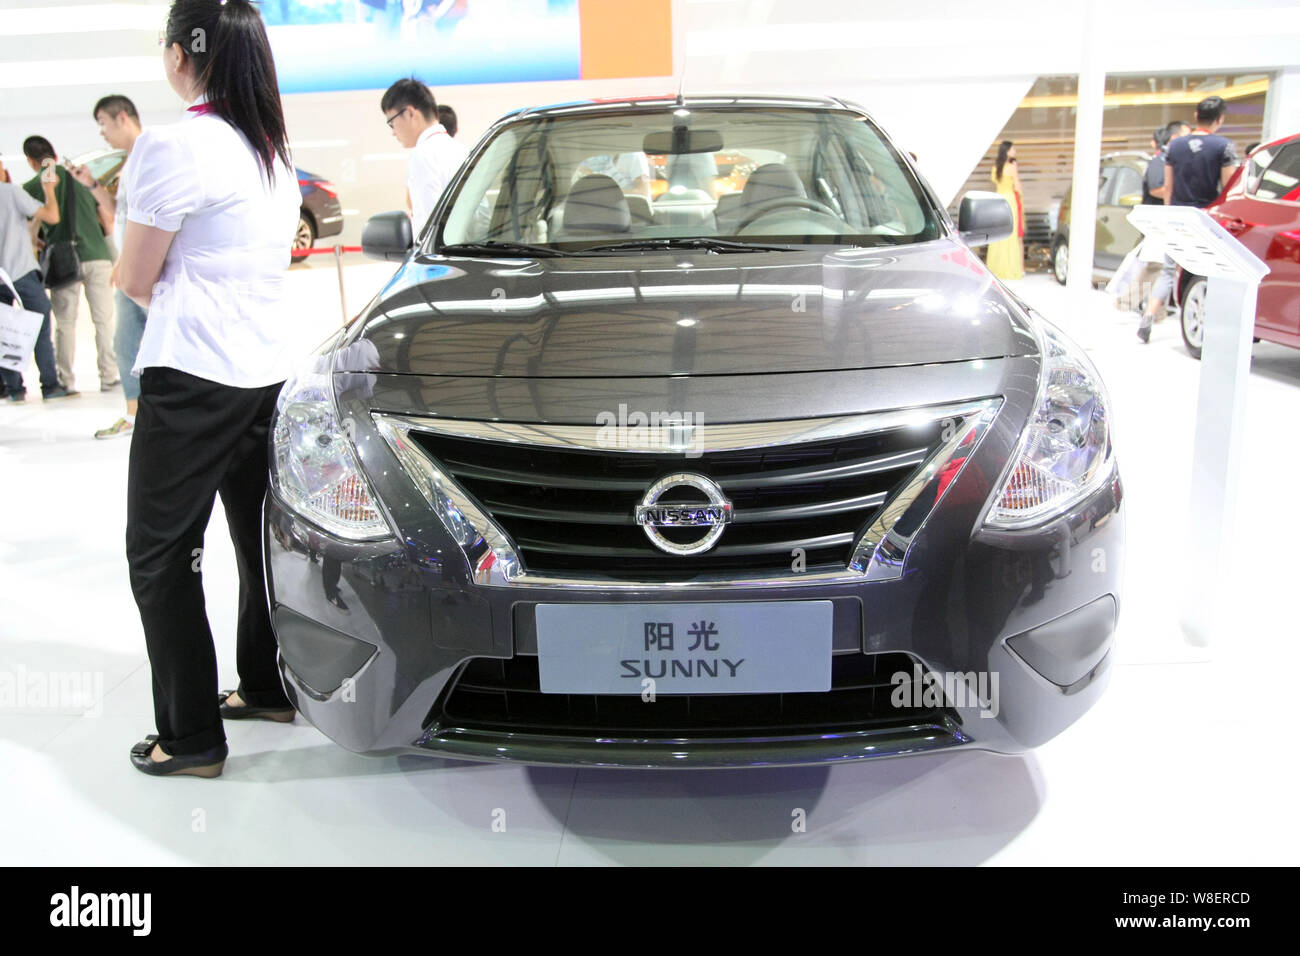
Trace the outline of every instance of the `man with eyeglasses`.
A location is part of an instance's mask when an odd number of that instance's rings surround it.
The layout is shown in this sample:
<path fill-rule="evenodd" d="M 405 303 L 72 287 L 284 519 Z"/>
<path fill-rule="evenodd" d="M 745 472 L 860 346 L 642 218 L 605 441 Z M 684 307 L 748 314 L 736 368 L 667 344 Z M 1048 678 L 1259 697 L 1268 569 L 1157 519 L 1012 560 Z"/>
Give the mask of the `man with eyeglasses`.
<path fill-rule="evenodd" d="M 414 150 L 410 159 L 407 182 L 407 204 L 412 216 L 414 232 L 417 236 L 424 226 L 443 191 L 467 155 L 467 148 L 452 138 L 438 121 L 437 104 L 431 92 L 423 83 L 413 78 L 403 78 L 392 85 L 382 97 L 381 107 L 390 130 L 401 145 Z"/>

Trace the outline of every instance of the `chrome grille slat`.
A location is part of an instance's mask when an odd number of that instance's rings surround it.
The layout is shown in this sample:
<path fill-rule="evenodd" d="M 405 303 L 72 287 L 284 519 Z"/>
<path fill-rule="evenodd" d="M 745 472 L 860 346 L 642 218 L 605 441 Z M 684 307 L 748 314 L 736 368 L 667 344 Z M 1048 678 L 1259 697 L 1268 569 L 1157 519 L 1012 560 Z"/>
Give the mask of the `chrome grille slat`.
<path fill-rule="evenodd" d="M 647 485 L 644 481 L 636 479 L 596 479 L 562 475 L 515 471 L 450 460 L 443 462 L 451 472 L 461 478 L 531 486 L 541 484 L 553 487 L 580 490 L 613 490 L 642 492 Z"/>
<path fill-rule="evenodd" d="M 736 515 L 735 521 L 739 524 L 797 519 L 803 517 L 837 514 L 865 509 L 875 509 L 887 499 L 887 493 L 882 492 L 874 494 L 810 504 L 744 511 Z"/>
<path fill-rule="evenodd" d="M 563 521 L 587 524 L 626 525 L 629 516 L 627 512 L 588 512 L 584 513 L 568 512 L 558 509 L 532 508 L 520 505 L 483 498 L 481 503 L 496 516 L 523 518 L 534 520 L 544 520 Z"/>
<path fill-rule="evenodd" d="M 883 492 L 869 495 L 810 504 L 743 511 L 734 520 L 739 524 L 787 520 L 876 508 L 888 497 Z M 575 512 L 558 509 L 533 508 L 481 497 L 481 503 L 493 513 L 500 516 L 591 524 L 624 525 L 628 520 L 628 512 Z"/>
<path fill-rule="evenodd" d="M 799 548 L 809 551 L 825 548 L 837 548 L 850 544 L 855 538 L 854 533 L 845 533 L 810 538 L 793 539 L 748 545 L 718 545 L 707 554 L 721 557 L 758 555 L 779 552 L 787 557 L 786 564 L 791 550 Z M 577 544 L 570 541 L 546 541 L 521 537 L 517 542 L 526 552 L 530 550 L 550 554 L 566 554 L 596 557 L 643 557 L 646 553 L 644 549 L 625 547 L 606 547 Z"/>
<path fill-rule="evenodd" d="M 726 491 L 733 487 L 762 487 L 774 485 L 789 485 L 869 475 L 901 468 L 913 468 L 922 463 L 929 449 L 919 448 L 896 454 L 877 456 L 833 467 L 818 469 L 791 469 L 759 475 L 718 478 L 718 482 Z"/>
<path fill-rule="evenodd" d="M 856 534 L 851 531 L 837 534 L 825 535 L 814 538 L 802 538 L 751 545 L 720 545 L 712 551 L 722 557 L 778 553 L 784 556 L 786 566 L 790 563 L 789 559 L 793 550 L 801 549 L 807 552 L 827 548 L 840 548 L 851 544 L 856 538 Z"/>
<path fill-rule="evenodd" d="M 929 448 L 914 448 L 904 452 L 870 457 L 829 467 L 813 469 L 794 468 L 777 471 L 720 476 L 715 480 L 725 490 L 801 484 L 870 475 L 900 468 L 911 468 L 923 463 Z M 513 484 L 531 485 L 542 484 L 553 487 L 580 490 L 611 490 L 643 492 L 646 486 L 644 480 L 610 478 L 598 479 L 562 474 L 551 474 L 513 470 L 456 460 L 443 459 L 443 463 L 455 474 L 465 478 Z M 684 465 L 689 467 L 690 459 L 684 459 Z"/>

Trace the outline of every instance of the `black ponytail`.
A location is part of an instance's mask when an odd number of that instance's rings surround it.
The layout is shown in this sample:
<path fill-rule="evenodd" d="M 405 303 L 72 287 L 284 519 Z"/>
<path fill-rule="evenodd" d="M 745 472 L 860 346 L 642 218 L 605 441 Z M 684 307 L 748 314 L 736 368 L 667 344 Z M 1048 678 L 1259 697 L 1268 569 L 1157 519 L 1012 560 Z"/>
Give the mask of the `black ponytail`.
<path fill-rule="evenodd" d="M 1009 150 L 1015 145 L 1009 140 L 1004 140 L 1000 144 L 995 164 L 996 166 L 996 179 L 1000 182 L 1003 174 L 1003 170 L 1008 159 Z"/>
<path fill-rule="evenodd" d="M 269 180 L 274 178 L 273 164 L 276 157 L 291 167 L 286 128 L 273 58 L 262 17 L 249 0 L 173 0 L 166 26 L 166 44 L 179 43 L 192 62 L 197 85 L 205 94 L 212 111 L 244 135 L 261 162 Z"/>

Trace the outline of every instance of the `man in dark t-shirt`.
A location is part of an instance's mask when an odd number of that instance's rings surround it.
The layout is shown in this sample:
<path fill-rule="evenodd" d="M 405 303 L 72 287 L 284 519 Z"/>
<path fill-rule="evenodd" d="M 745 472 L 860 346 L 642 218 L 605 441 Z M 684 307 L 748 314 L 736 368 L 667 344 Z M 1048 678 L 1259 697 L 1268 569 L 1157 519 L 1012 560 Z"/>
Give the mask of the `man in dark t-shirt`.
<path fill-rule="evenodd" d="M 1158 149 L 1149 162 L 1145 172 L 1143 186 L 1143 204 L 1164 204 L 1166 195 L 1164 178 L 1166 163 L 1166 154 L 1168 146 L 1175 138 L 1183 136 L 1190 132 L 1191 126 L 1176 119 L 1153 133 L 1153 142 Z"/>
<path fill-rule="evenodd" d="M 1214 202 L 1240 163 L 1233 145 L 1226 137 L 1216 135 L 1226 115 L 1226 103 L 1220 96 L 1210 96 L 1197 105 L 1197 127 L 1188 134 L 1171 141 L 1166 152 L 1165 177 L 1166 204 L 1205 208 Z M 1163 314 L 1166 300 L 1172 291 L 1175 271 L 1171 261 L 1166 258 L 1166 266 L 1155 286 L 1137 332 L 1139 341 L 1148 343 L 1155 316 Z"/>
<path fill-rule="evenodd" d="M 1218 97 L 1210 97 L 1198 105 L 1197 129 L 1169 145 L 1167 163 L 1171 205 L 1207 207 L 1217 198 L 1240 161 L 1232 142 L 1216 133 L 1224 121 L 1224 101 Z"/>

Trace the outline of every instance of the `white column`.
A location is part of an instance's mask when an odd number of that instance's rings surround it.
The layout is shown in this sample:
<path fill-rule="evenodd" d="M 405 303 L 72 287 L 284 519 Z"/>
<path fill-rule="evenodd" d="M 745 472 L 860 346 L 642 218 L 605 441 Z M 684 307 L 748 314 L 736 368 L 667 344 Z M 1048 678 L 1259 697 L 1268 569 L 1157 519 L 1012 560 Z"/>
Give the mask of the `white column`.
<path fill-rule="evenodd" d="M 1289 67 L 1275 72 L 1270 80 L 1266 98 L 1262 142 L 1269 142 L 1300 130 L 1300 67 Z"/>
<path fill-rule="evenodd" d="M 1182 625 L 1188 643 L 1208 647 L 1212 636 L 1221 637 L 1230 633 L 1231 616 L 1227 607 L 1228 588 L 1224 576 L 1232 571 L 1236 549 L 1232 533 L 1241 445 L 1244 431 L 1246 392 L 1249 378 L 1258 282 L 1212 277 L 1208 280 L 1188 526 L 1189 534 Z"/>
<path fill-rule="evenodd" d="M 1097 185 L 1100 162 L 1106 72 L 1102 32 L 1104 17 L 1095 0 L 1085 0 L 1079 5 L 1083 16 L 1079 31 L 1082 44 L 1079 74 L 1070 216 L 1068 284 L 1077 308 L 1082 308 L 1091 287 L 1097 210 Z"/>

